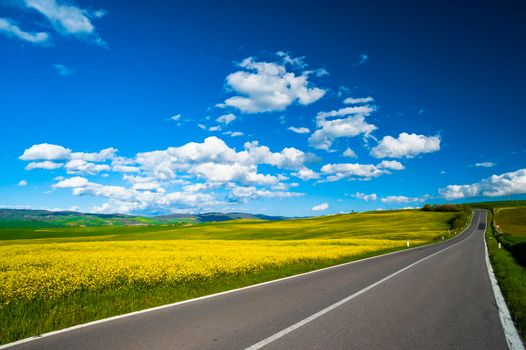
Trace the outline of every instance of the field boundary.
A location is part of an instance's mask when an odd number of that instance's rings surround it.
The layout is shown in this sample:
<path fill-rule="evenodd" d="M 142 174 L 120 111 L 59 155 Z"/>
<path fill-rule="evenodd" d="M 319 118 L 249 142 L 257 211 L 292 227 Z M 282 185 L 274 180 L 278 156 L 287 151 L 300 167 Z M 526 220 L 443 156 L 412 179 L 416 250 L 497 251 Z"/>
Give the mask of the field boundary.
<path fill-rule="evenodd" d="M 189 303 L 214 298 L 220 296 L 229 294 L 287 280 L 297 278 L 308 275 L 357 263 L 382 257 L 390 255 L 398 254 L 409 251 L 446 243 L 455 238 L 464 235 L 471 225 L 475 216 L 473 210 L 469 222 L 466 226 L 460 233 L 446 240 L 427 244 L 419 246 L 400 250 L 348 262 L 289 276 L 234 289 L 190 299 L 180 301 L 172 303 L 114 316 L 97 320 L 54 331 L 8 343 L 0 346 L 0 350 L 10 348 L 22 344 L 75 330 L 84 328 L 99 324 L 154 311 L 165 309 Z M 464 238 L 458 242 L 456 244 L 465 239 Z"/>

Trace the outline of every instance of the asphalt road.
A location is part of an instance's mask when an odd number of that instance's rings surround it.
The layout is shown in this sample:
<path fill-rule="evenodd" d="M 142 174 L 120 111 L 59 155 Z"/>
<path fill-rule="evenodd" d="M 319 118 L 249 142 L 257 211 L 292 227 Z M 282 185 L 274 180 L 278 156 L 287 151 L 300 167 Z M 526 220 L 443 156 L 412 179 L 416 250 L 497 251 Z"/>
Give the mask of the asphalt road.
<path fill-rule="evenodd" d="M 245 349 L 249 347 L 273 349 L 507 349 L 506 343 L 485 262 L 483 232 L 478 223 L 485 222 L 485 212 L 477 211 L 469 228 L 464 234 L 442 243 L 387 255 L 231 293 L 92 325 L 42 338 L 16 346 L 13 349 L 210 349 Z"/>

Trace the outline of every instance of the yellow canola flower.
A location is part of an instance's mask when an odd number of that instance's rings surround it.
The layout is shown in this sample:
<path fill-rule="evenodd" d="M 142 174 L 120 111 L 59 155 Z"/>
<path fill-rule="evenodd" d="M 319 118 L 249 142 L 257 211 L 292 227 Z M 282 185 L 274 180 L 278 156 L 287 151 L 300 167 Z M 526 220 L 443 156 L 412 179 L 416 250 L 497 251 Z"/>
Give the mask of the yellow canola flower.
<path fill-rule="evenodd" d="M 94 292 L 109 288 L 189 284 L 196 281 L 211 279 L 224 275 L 237 275 L 251 273 L 267 268 L 327 259 L 344 258 L 381 250 L 405 246 L 405 241 L 381 239 L 343 239 L 321 240 L 286 241 L 266 240 L 236 241 L 228 240 L 187 240 L 45 243 L 0 246 L 0 308 L 14 301 L 47 300 L 60 298 L 83 291 Z"/>

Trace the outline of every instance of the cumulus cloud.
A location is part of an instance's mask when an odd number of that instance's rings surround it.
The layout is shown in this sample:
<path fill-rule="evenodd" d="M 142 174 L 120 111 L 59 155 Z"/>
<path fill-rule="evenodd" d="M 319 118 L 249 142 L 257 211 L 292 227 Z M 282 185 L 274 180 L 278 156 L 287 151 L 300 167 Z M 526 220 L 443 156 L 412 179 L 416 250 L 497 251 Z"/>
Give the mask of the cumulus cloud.
<path fill-rule="evenodd" d="M 42 44 L 48 42 L 50 37 L 48 33 L 44 32 L 37 32 L 31 33 L 23 30 L 11 20 L 6 18 L 0 18 L 0 32 L 5 34 L 7 36 L 17 38 L 24 41 L 34 44 Z"/>
<path fill-rule="evenodd" d="M 246 202 L 249 200 L 256 200 L 260 198 L 285 198 L 298 197 L 303 196 L 303 193 L 294 192 L 290 192 L 282 190 L 277 190 L 259 189 L 254 186 L 240 186 L 232 184 L 228 186 L 230 191 L 229 200 L 239 202 Z"/>
<path fill-rule="evenodd" d="M 494 175 L 479 182 L 465 185 L 450 185 L 439 190 L 440 195 L 449 200 L 481 196 L 488 197 L 495 197 L 526 193 L 526 169 L 520 169 L 516 171 L 504 173 L 500 175 Z"/>
<path fill-rule="evenodd" d="M 64 189 L 68 188 L 72 189 L 73 195 L 80 196 L 89 195 L 108 199 L 108 202 L 97 208 L 97 211 L 110 212 L 139 212 L 143 210 L 151 210 L 149 211 L 164 210 L 173 205 L 178 205 L 184 208 L 208 208 L 219 203 L 213 195 L 204 193 L 194 193 L 186 191 L 166 192 L 156 183 L 148 179 L 143 180 L 135 178 L 129 178 L 130 182 L 133 182 L 133 186 L 127 188 L 122 186 L 104 185 L 88 181 L 85 177 L 72 177 L 58 182 L 52 187 L 60 189 Z"/>
<path fill-rule="evenodd" d="M 346 157 L 353 158 L 357 158 L 357 156 L 355 152 L 349 147 L 343 152 L 343 156 Z"/>
<path fill-rule="evenodd" d="M 496 163 L 490 162 L 478 162 L 480 163 L 475 163 L 475 167 L 481 167 L 488 168 L 495 167 L 496 165 Z"/>
<path fill-rule="evenodd" d="M 222 183 L 233 182 L 239 182 L 245 184 L 250 184 L 269 185 L 278 183 L 279 179 L 274 176 L 261 174 L 257 172 L 257 167 L 254 165 L 242 165 L 237 163 L 231 164 L 223 164 L 211 162 L 207 162 L 195 166 L 189 171 L 210 182 Z"/>
<path fill-rule="evenodd" d="M 382 162 L 378 164 L 378 168 L 383 169 L 400 170 L 404 170 L 405 168 L 405 166 L 401 163 L 397 161 L 389 161 L 383 160 Z"/>
<path fill-rule="evenodd" d="M 42 144 L 34 145 L 24 151 L 24 153 L 18 159 L 29 161 L 27 160 L 64 160 L 69 159 L 71 154 L 71 150 L 58 145 L 44 143 Z"/>
<path fill-rule="evenodd" d="M 391 174 L 391 170 L 403 170 L 404 166 L 400 163 L 395 161 L 396 162 L 382 162 L 377 165 L 371 164 L 348 163 L 330 164 L 324 165 L 321 169 L 321 173 L 327 176 L 325 181 L 331 182 L 338 181 L 342 179 L 355 180 L 367 180 L 387 174 Z"/>
<path fill-rule="evenodd" d="M 110 166 L 106 164 L 98 164 L 90 162 L 80 159 L 74 159 L 67 162 L 65 166 L 68 174 L 90 174 L 92 175 L 103 171 L 107 171 L 112 170 Z"/>
<path fill-rule="evenodd" d="M 441 140 L 439 135 L 433 136 L 418 135 L 414 133 L 410 134 L 404 132 L 399 134 L 398 139 L 391 136 L 386 136 L 378 142 L 378 143 L 371 151 L 371 156 L 378 158 L 412 158 L 420 154 L 435 152 L 440 150 L 440 146 Z"/>
<path fill-rule="evenodd" d="M 179 121 L 182 117 L 182 115 L 180 114 L 176 114 L 172 116 L 169 119 L 173 121 Z"/>
<path fill-rule="evenodd" d="M 28 185 L 28 182 L 25 180 L 21 180 L 18 182 L 18 186 L 21 187 L 23 187 Z"/>
<path fill-rule="evenodd" d="M 295 127 L 291 126 L 287 129 L 295 133 L 302 134 L 306 134 L 311 132 L 309 128 L 303 127 Z"/>
<path fill-rule="evenodd" d="M 236 120 L 236 116 L 233 114 L 224 114 L 226 115 L 222 115 L 215 120 L 218 122 L 226 125 L 228 124 L 235 120 Z"/>
<path fill-rule="evenodd" d="M 281 62 L 271 62 L 257 61 L 252 57 L 245 58 L 238 66 L 243 69 L 227 76 L 226 81 L 227 87 L 238 95 L 226 99 L 219 107 L 233 107 L 245 113 L 254 113 L 278 111 L 282 111 L 292 104 L 297 103 L 304 105 L 312 104 L 324 96 L 326 91 L 313 85 L 308 79 L 313 71 L 302 70 L 298 75 L 293 71 L 286 70 L 288 65 L 297 70 L 304 68 L 295 60 L 287 55 L 278 55 L 282 58 Z"/>
<path fill-rule="evenodd" d="M 105 46 L 105 42 L 99 37 L 91 20 L 102 17 L 107 13 L 103 10 L 93 11 L 77 7 L 66 3 L 60 4 L 54 0 L 25 0 L 26 7 L 37 11 L 47 19 L 52 24 L 56 31 L 63 35 L 70 35 L 92 41 L 98 45 Z"/>
<path fill-rule="evenodd" d="M 108 176 L 109 171 L 121 173 L 128 186 L 103 185 L 80 176 L 76 176 L 65 179 L 61 177 L 56 178 L 55 188 L 71 188 L 74 195 L 86 195 L 106 198 L 108 202 L 96 210 L 105 211 L 128 211 L 149 210 L 162 211 L 180 209 L 213 208 L 213 203 L 231 203 L 236 200 L 243 201 L 255 198 L 268 198 L 273 197 L 286 198 L 302 195 L 287 190 L 294 185 L 285 183 L 293 173 L 302 179 L 314 178 L 318 175 L 304 166 L 310 156 L 297 148 L 286 147 L 279 151 L 274 151 L 256 141 L 246 142 L 240 151 L 228 146 L 224 141 L 217 137 L 208 137 L 202 142 L 190 142 L 177 147 L 170 147 L 166 149 L 139 153 L 132 158 L 117 156 L 117 149 L 110 147 L 97 152 L 75 152 L 60 145 L 42 144 L 34 145 L 24 151 L 20 159 L 32 162 L 25 169 L 52 169 L 64 167 L 67 174 L 77 175 Z M 274 173 L 260 173 L 260 167 L 267 169 L 274 167 Z M 167 203 L 168 207 L 163 210 L 162 203 Z"/>
<path fill-rule="evenodd" d="M 124 165 L 114 165 L 113 164 L 112 169 L 114 172 L 129 173 L 135 173 L 140 172 L 140 168 L 136 166 Z"/>
<path fill-rule="evenodd" d="M 314 211 L 323 211 L 328 209 L 329 208 L 329 204 L 327 203 L 323 203 L 312 207 L 311 209 Z"/>
<path fill-rule="evenodd" d="M 89 182 L 86 178 L 77 176 L 66 179 L 61 180 L 57 183 L 52 186 L 55 188 L 76 188 L 88 186 Z"/>
<path fill-rule="evenodd" d="M 363 106 L 357 106 L 345 107 L 340 109 L 327 112 L 319 112 L 316 117 L 316 124 L 318 129 L 313 133 L 309 139 L 309 143 L 312 147 L 329 151 L 335 139 L 343 137 L 354 137 L 362 134 L 366 139 L 377 127 L 373 124 L 368 123 L 365 118 L 371 114 L 375 109 L 367 104 Z"/>
<path fill-rule="evenodd" d="M 308 180 L 317 179 L 321 176 L 319 174 L 315 172 L 311 169 L 304 167 L 297 171 L 292 173 L 293 176 L 300 178 L 300 179 L 305 181 Z"/>
<path fill-rule="evenodd" d="M 365 201 L 376 201 L 378 197 L 377 196 L 375 193 L 367 194 L 359 192 L 357 192 L 351 196 L 353 196 L 353 197 L 364 200 Z"/>
<path fill-rule="evenodd" d="M 87 153 L 83 152 L 75 152 L 71 153 L 71 159 L 77 159 L 86 161 L 97 162 L 102 162 L 114 158 L 118 150 L 112 147 L 110 147 L 102 150 L 98 152 Z"/>
<path fill-rule="evenodd" d="M 25 168 L 27 170 L 40 169 L 44 169 L 48 170 L 57 169 L 63 167 L 64 164 L 51 161 L 42 161 L 38 162 L 32 162 L 28 164 Z"/>

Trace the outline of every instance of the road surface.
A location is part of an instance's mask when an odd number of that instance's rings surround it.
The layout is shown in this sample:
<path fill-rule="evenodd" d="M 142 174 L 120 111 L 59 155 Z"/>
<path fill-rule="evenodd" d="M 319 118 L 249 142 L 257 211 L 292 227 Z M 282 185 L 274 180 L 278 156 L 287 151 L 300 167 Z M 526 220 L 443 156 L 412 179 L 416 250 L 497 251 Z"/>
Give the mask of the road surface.
<path fill-rule="evenodd" d="M 12 349 L 127 349 L 258 349 L 490 349 L 494 350 L 507 348 L 485 262 L 483 227 L 486 215 L 485 211 L 476 211 L 472 223 L 465 233 L 442 243 L 382 256 L 230 293 L 134 315 L 52 335 L 17 345 Z"/>

